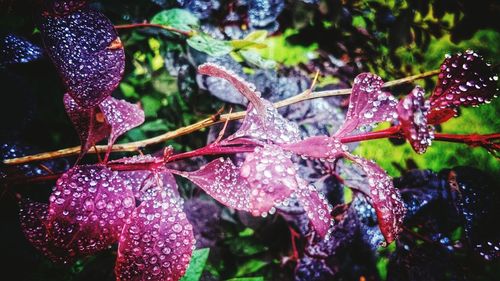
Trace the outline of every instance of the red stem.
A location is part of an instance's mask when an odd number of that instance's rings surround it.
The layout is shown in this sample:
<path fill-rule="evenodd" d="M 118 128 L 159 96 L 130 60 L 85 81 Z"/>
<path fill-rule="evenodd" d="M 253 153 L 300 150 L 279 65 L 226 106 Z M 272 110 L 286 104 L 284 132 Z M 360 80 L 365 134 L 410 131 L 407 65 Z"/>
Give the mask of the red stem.
<path fill-rule="evenodd" d="M 385 129 L 377 131 L 369 132 L 357 135 L 341 137 L 340 140 L 343 143 L 349 143 L 369 140 L 385 138 L 389 138 L 396 137 L 400 138 L 403 137 L 401 134 L 399 126 L 392 126 L 392 127 Z"/>
<path fill-rule="evenodd" d="M 176 154 L 154 162 L 140 163 L 108 163 L 107 166 L 114 170 L 128 171 L 135 170 L 149 170 L 158 168 L 163 166 L 167 163 L 193 157 L 211 155 L 232 154 L 237 153 L 252 152 L 260 144 L 247 140 L 243 139 L 239 141 L 235 139 L 234 143 L 230 141 L 226 143 L 214 143 L 192 151 Z M 466 144 L 472 147 L 482 146 L 486 148 L 497 148 L 500 137 L 500 133 L 487 134 L 483 135 L 477 134 L 451 134 L 435 133 L 435 140 Z M 339 138 L 342 143 L 348 143 L 385 138 L 403 138 L 401 131 L 399 126 L 394 126 L 389 128 L 377 131 L 369 132 L 357 135 Z M 3 183 L 13 184 L 42 182 L 56 179 L 62 174 L 52 174 L 32 177 L 21 176 L 14 176 L 4 179 Z M 225 146 L 220 144 L 227 144 Z"/>
<path fill-rule="evenodd" d="M 191 151 L 174 155 L 168 158 L 166 162 L 172 162 L 177 161 L 183 159 L 199 156 L 212 155 L 226 154 L 230 154 L 248 152 L 253 152 L 256 146 L 250 146 L 246 145 L 242 146 L 218 146 L 213 144 Z"/>
<path fill-rule="evenodd" d="M 138 23 L 119 25 L 114 25 L 115 29 L 125 29 L 149 27 L 164 29 L 169 31 L 178 33 L 183 35 L 187 37 L 192 37 L 193 33 L 194 32 L 181 30 L 170 26 L 163 25 L 144 22 L 142 23 Z"/>
<path fill-rule="evenodd" d="M 491 144 L 493 140 L 494 141 L 500 139 L 500 133 L 487 134 L 483 135 L 477 134 L 451 134 L 435 133 L 435 140 L 467 144 L 471 146 L 475 146 Z"/>

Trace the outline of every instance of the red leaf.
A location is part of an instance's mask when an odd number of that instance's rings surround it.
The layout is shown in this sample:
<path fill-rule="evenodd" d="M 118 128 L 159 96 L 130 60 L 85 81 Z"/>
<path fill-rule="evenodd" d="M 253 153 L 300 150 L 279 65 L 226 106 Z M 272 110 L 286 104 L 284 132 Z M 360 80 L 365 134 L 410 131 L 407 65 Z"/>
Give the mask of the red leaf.
<path fill-rule="evenodd" d="M 80 107 L 69 94 L 64 94 L 64 106 L 69 117 L 79 136 L 82 147 L 80 153 L 80 157 L 84 155 L 91 147 L 109 135 L 111 131 L 111 127 L 105 121 L 102 117 L 102 113 L 98 107 L 87 109 Z M 101 116 L 99 119 L 98 116 Z"/>
<path fill-rule="evenodd" d="M 58 180 L 55 188 L 49 199 L 48 231 L 56 246 L 72 250 L 83 255 L 92 254 L 108 247 L 117 241 L 125 221 L 135 207 L 135 201 L 132 190 L 118 174 L 103 166 L 97 165 L 76 166 L 61 176 Z"/>
<path fill-rule="evenodd" d="M 204 63 L 198 67 L 198 72 L 201 74 L 207 75 L 224 79 L 231 83 L 239 92 L 249 100 L 252 105 L 256 108 L 259 113 L 264 113 L 265 107 L 262 102 L 264 101 L 260 98 L 261 94 L 256 89 L 255 85 L 246 81 L 235 73 L 229 70 L 222 66 L 212 63 Z"/>
<path fill-rule="evenodd" d="M 252 154 L 248 154 L 240 170 L 240 175 L 248 182 L 250 190 L 250 212 L 254 215 L 266 215 L 269 211 L 273 212 L 275 206 L 281 203 L 292 194 L 292 191 L 298 189 L 298 184 L 295 178 L 297 172 L 294 164 L 290 161 L 290 156 L 277 146 L 273 145 L 266 145 L 263 147 L 257 147 Z"/>
<path fill-rule="evenodd" d="M 299 130 L 296 124 L 289 121 L 280 115 L 272 103 L 260 97 L 260 93 L 256 90 L 254 85 L 245 81 L 235 73 L 221 66 L 211 63 L 206 63 L 198 67 L 199 73 L 225 79 L 231 83 L 234 87 L 250 101 L 251 105 L 248 106 L 247 113 L 242 125 L 236 133 L 228 138 L 229 140 L 241 137 L 249 137 L 261 140 L 270 141 L 277 143 L 297 142 L 301 139 Z"/>
<path fill-rule="evenodd" d="M 452 56 L 448 56 L 441 65 L 438 82 L 430 99 L 431 105 L 431 112 L 428 119 L 430 124 L 437 124 L 445 122 L 456 114 L 456 109 L 460 106 L 476 106 L 484 103 L 488 103 L 495 97 L 498 77 L 493 71 L 490 65 L 485 62 L 483 58 L 472 50 L 468 50 L 464 53 L 459 53 Z"/>
<path fill-rule="evenodd" d="M 296 124 L 284 118 L 270 102 L 266 100 L 262 100 L 265 109 L 264 114 L 260 114 L 251 106 L 248 107 L 246 116 L 240 128 L 232 135 L 228 137 L 228 140 L 244 137 L 248 137 L 264 141 L 270 141 L 277 144 L 282 144 L 292 142 L 296 142 L 301 141 L 300 132 Z"/>
<path fill-rule="evenodd" d="M 111 126 L 111 133 L 108 142 L 109 146 L 113 145 L 117 138 L 124 133 L 133 128 L 138 126 L 143 123 L 145 119 L 144 112 L 138 105 L 127 102 L 127 101 L 116 99 L 112 97 L 107 97 L 99 106 L 103 113 L 107 123 Z"/>
<path fill-rule="evenodd" d="M 434 128 L 427 123 L 427 118 L 430 108 L 430 102 L 424 99 L 424 90 L 417 85 L 404 99 L 402 99 L 397 106 L 398 118 L 405 137 L 410 143 L 414 150 L 418 153 L 424 153 L 429 145 L 430 147 L 433 137 L 434 139 Z"/>
<path fill-rule="evenodd" d="M 84 108 L 77 104 L 73 98 L 69 95 L 65 93 L 64 100 L 64 104 L 68 115 L 76 130 L 79 135 L 82 146 L 80 157 L 84 155 L 92 146 L 108 136 L 108 141 L 109 149 L 113 145 L 117 138 L 129 130 L 143 123 L 145 118 L 143 110 L 137 105 L 110 97 L 106 98 L 100 105 L 89 109 Z"/>
<path fill-rule="evenodd" d="M 122 281 L 133 280 L 179 280 L 184 274 L 189 264 L 195 243 L 192 227 L 183 211 L 183 201 L 176 192 L 175 180 L 170 174 L 171 180 L 165 184 L 158 180 L 157 185 L 147 190 L 143 197 L 143 202 L 135 209 L 123 230 L 119 243 L 118 254 L 115 271 L 118 280 Z"/>
<path fill-rule="evenodd" d="M 333 160 L 338 158 L 343 155 L 344 152 L 347 151 L 347 146 L 343 145 L 339 140 L 333 137 L 319 136 L 313 136 L 298 142 L 288 144 L 284 144 L 280 145 L 283 149 L 290 151 L 299 155 L 313 158 L 317 158 L 329 160 Z"/>
<path fill-rule="evenodd" d="M 230 159 L 219 158 L 209 163 L 198 170 L 193 172 L 184 173 L 183 176 L 190 180 L 212 197 L 226 206 L 239 210 L 250 211 L 250 187 L 248 183 L 244 178 L 240 176 L 240 168 L 234 165 Z"/>
<path fill-rule="evenodd" d="M 294 197 L 295 195 L 306 212 L 308 217 L 316 232 L 318 234 L 322 237 L 330 238 L 328 236 L 331 230 L 332 230 L 331 226 L 333 226 L 333 220 L 331 214 L 332 208 L 322 193 L 318 192 L 314 186 L 297 177 L 300 188 L 294 192 Z"/>
<path fill-rule="evenodd" d="M 368 178 L 368 186 L 359 187 L 363 192 L 371 198 L 371 202 L 377 214 L 380 229 L 385 238 L 387 243 L 391 243 L 402 230 L 403 221 L 406 211 L 406 209 L 402 200 L 399 190 L 394 187 L 392 179 L 382 168 L 372 161 L 367 160 L 356 156 L 350 155 L 349 158 L 362 167 Z"/>
<path fill-rule="evenodd" d="M 361 73 L 355 78 L 354 83 L 350 97 L 349 106 L 345 122 L 341 129 L 334 135 L 339 136 L 345 136 L 358 128 L 378 122 L 389 121 L 397 117 L 396 109 L 397 101 L 391 94 L 382 91 L 381 89 L 384 83 L 379 76 L 369 73 Z"/>

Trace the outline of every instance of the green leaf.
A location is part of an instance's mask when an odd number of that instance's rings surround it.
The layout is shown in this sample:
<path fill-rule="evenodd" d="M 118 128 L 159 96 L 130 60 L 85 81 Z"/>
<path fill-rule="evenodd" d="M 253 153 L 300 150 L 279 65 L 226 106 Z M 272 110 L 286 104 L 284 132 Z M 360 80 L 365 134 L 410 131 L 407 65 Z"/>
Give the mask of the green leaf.
<path fill-rule="evenodd" d="M 195 49 L 199 51 L 204 52 L 211 56 L 222 56 L 227 54 L 233 50 L 233 48 L 229 42 L 216 39 L 204 34 L 201 34 L 190 37 L 187 41 L 188 45 Z"/>
<path fill-rule="evenodd" d="M 145 132 L 149 132 L 166 131 L 169 129 L 164 120 L 163 120 L 158 119 L 153 121 L 144 123 L 141 127 L 141 129 Z"/>
<path fill-rule="evenodd" d="M 205 266 L 206 262 L 208 258 L 210 249 L 208 248 L 204 248 L 202 249 L 198 249 L 194 251 L 189 265 L 184 276 L 179 280 L 181 281 L 198 281 L 200 278 Z"/>
<path fill-rule="evenodd" d="M 131 85 L 124 82 L 123 82 L 119 84 L 119 87 L 125 97 L 129 98 L 133 97 L 134 98 L 139 98 L 139 94 L 135 91 L 135 88 Z"/>
<path fill-rule="evenodd" d="M 246 228 L 242 231 L 238 233 L 238 236 L 241 237 L 248 237 L 253 235 L 254 234 L 254 230 L 253 229 L 246 227 L 248 228 Z"/>
<path fill-rule="evenodd" d="M 239 266 L 238 265 L 237 271 L 235 276 L 239 277 L 242 276 L 257 272 L 258 271 L 269 263 L 266 262 L 258 259 L 252 259 L 248 261 Z"/>
<path fill-rule="evenodd" d="M 244 60 L 250 64 L 263 69 L 271 69 L 276 67 L 276 62 L 272 60 L 266 59 L 264 58 L 257 52 L 249 50 L 243 50 L 238 52 L 244 59 Z"/>
<path fill-rule="evenodd" d="M 231 252 L 236 255 L 239 256 L 249 256 L 260 253 L 265 252 L 268 248 L 261 244 L 260 244 L 256 241 L 253 240 L 255 239 L 249 239 L 252 237 L 238 237 L 226 241 L 225 243 L 229 246 Z"/>
<path fill-rule="evenodd" d="M 141 103 L 146 117 L 156 117 L 157 113 L 157 112 L 162 106 L 159 100 L 156 99 L 150 96 L 145 96 L 141 98 Z"/>
<path fill-rule="evenodd" d="M 199 26 L 198 18 L 188 11 L 187 10 L 175 8 L 176 9 L 165 10 L 158 13 L 151 19 L 151 23 L 163 25 L 168 26 L 184 31 L 191 31 Z"/>
<path fill-rule="evenodd" d="M 234 278 L 228 279 L 225 281 L 264 281 L 264 277 L 260 276 L 258 277 L 248 277 Z"/>
<path fill-rule="evenodd" d="M 264 48 L 268 46 L 263 42 L 267 36 L 267 31 L 263 30 L 257 30 L 253 32 L 252 32 L 242 39 L 237 39 L 230 41 L 230 42 L 234 49 L 244 49 L 252 47 L 255 48 Z"/>

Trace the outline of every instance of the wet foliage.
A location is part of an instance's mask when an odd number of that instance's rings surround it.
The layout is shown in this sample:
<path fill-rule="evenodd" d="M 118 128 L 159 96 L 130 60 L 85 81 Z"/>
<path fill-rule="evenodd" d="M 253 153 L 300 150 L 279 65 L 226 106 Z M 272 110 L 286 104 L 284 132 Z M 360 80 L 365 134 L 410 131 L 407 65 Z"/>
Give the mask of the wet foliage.
<path fill-rule="evenodd" d="M 457 153 L 450 165 L 440 164 L 441 158 L 424 158 L 434 171 L 411 161 L 433 151 L 437 135 L 474 106 L 492 114 L 490 120 L 476 112 L 475 125 L 498 131 L 498 63 L 498 47 L 478 41 L 495 42 L 500 36 L 493 23 L 499 8 L 492 2 L 395 1 L 177 0 L 124 1 L 42 0 L 26 4 L 8 0 L 0 3 L 0 71 L 2 94 L 0 160 L 10 159 L 81 144 L 80 154 L 59 158 L 16 165 L 0 164 L 2 227 L 2 257 L 8 257 L 4 267 L 19 280 L 297 280 L 494 280 L 500 272 L 500 234 L 495 224 L 499 215 L 498 162 L 484 170 L 460 165 L 466 157 Z M 381 124 L 397 130 L 393 140 L 384 140 L 391 150 L 408 149 L 407 167 L 398 166 L 401 176 L 386 167 L 398 156 L 368 157 L 361 150 L 369 141 L 359 143 L 345 140 L 363 138 Z M 147 146 L 142 141 L 207 118 L 218 123 L 211 127 Z M 277 107 L 273 104 L 304 92 L 352 88 L 350 96 L 333 96 Z M 387 87 L 387 81 L 438 68 L 437 78 Z M 241 119 L 223 123 L 224 113 L 242 111 Z M 495 143 L 487 151 L 495 153 Z"/>

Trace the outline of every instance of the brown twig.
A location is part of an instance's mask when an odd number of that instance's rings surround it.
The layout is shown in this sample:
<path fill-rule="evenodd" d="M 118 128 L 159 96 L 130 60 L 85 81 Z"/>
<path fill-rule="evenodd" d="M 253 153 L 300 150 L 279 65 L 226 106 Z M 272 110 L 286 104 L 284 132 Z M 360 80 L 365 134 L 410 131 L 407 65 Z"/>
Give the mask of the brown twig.
<path fill-rule="evenodd" d="M 217 121 L 209 117 L 190 125 L 159 135 L 155 137 L 139 141 L 113 145 L 110 152 L 134 152 L 146 146 L 159 143 L 185 135 L 213 125 L 217 123 L 240 119 L 245 116 L 245 112 L 241 111 L 236 113 L 222 114 Z M 15 165 L 64 157 L 80 154 L 80 146 L 76 146 L 59 150 L 32 155 L 16 158 L 4 160 L 4 164 L 11 165 Z M 300 102 L 312 99 L 343 95 L 349 95 L 352 89 L 340 89 L 333 90 L 310 92 L 307 90 L 297 95 L 273 104 L 277 108 L 279 108 Z M 384 83 L 384 87 L 388 87 L 408 83 L 438 74 L 440 70 L 434 70 Z M 101 153 L 107 151 L 107 146 L 103 145 L 98 145 L 95 150 L 88 151 L 88 153 Z"/>
<path fill-rule="evenodd" d="M 142 23 L 127 24 L 121 25 L 114 25 L 115 29 L 121 29 L 142 28 L 147 28 L 149 27 L 158 28 L 173 32 L 178 33 L 185 36 L 190 37 L 194 35 L 194 32 L 181 30 L 170 26 L 157 24 L 147 23 L 149 22 L 144 22 Z"/>

